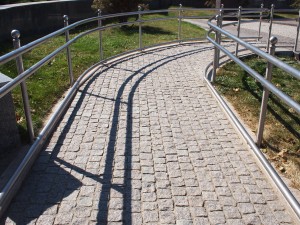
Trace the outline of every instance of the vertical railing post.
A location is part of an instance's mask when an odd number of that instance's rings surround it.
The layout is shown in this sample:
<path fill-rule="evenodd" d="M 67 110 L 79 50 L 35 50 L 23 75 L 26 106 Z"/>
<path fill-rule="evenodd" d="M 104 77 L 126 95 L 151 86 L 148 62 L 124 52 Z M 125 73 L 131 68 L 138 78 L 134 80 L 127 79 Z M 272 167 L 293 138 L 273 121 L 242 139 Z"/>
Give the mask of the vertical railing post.
<path fill-rule="evenodd" d="M 261 109 L 260 113 L 258 129 L 257 136 L 257 146 L 260 147 L 262 142 L 265 122 L 267 110 L 267 105 L 270 91 L 268 89 L 264 88 L 262 98 Z M 269 54 L 273 56 L 275 55 L 276 44 L 278 41 L 279 40 L 275 37 L 273 35 L 270 39 L 271 46 L 269 50 Z M 266 75 L 265 79 L 266 79 L 269 81 L 271 81 L 272 77 L 272 73 L 273 65 L 272 63 L 268 62 L 266 71 Z"/>
<path fill-rule="evenodd" d="M 224 12 L 223 7 L 224 9 L 224 5 L 222 3 L 221 8 L 219 15 L 220 16 L 219 19 L 218 27 L 222 28 L 223 18 Z M 220 32 L 218 32 L 218 39 L 217 43 L 220 44 L 222 41 L 222 36 Z M 218 61 L 217 66 L 218 69 L 219 65 L 220 51 L 218 48 L 217 55 L 217 61 L 218 59 L 217 63 Z"/>
<path fill-rule="evenodd" d="M 270 45 L 270 41 L 272 32 L 272 26 L 274 13 L 274 9 L 275 7 L 273 3 L 271 6 L 270 18 L 269 33 L 268 39 L 267 42 L 267 48 L 265 49 L 269 50 Z"/>
<path fill-rule="evenodd" d="M 240 35 L 240 31 L 241 21 L 242 8 L 243 7 L 239 6 L 238 15 L 238 19 L 237 32 L 237 36 L 239 39 Z M 236 43 L 236 48 L 235 53 L 236 57 L 238 55 L 238 51 L 239 45 L 240 44 Z"/>
<path fill-rule="evenodd" d="M 100 60 L 103 60 L 103 50 L 102 35 L 102 30 L 99 30 L 99 48 L 100 56 Z M 101 18 L 102 14 L 101 9 L 98 9 L 98 18 L 99 16 L 98 23 L 98 27 L 101 28 L 102 28 L 102 20 Z"/>
<path fill-rule="evenodd" d="M 221 7 L 219 14 L 220 16 L 220 22 L 219 27 L 222 28 L 223 18 L 224 14 L 224 10 L 223 7 L 224 9 L 224 4 L 222 4 Z M 221 38 L 221 34 L 220 32 L 220 36 Z"/>
<path fill-rule="evenodd" d="M 143 7 L 139 6 L 138 7 L 139 16 L 138 14 L 139 26 L 139 48 L 141 51 L 143 47 L 142 38 L 142 21 L 141 23 L 142 19 L 142 15 L 141 14 L 142 8 Z"/>
<path fill-rule="evenodd" d="M 297 30 L 295 42 L 294 49 L 295 54 L 297 52 L 298 44 L 299 35 L 300 23 L 300 9 L 299 11 L 298 19 Z"/>
<path fill-rule="evenodd" d="M 178 40 L 180 43 L 181 39 L 182 27 L 182 4 L 179 4 L 178 20 Z"/>
<path fill-rule="evenodd" d="M 70 82 L 70 85 L 73 85 L 74 81 L 74 79 L 72 67 L 72 61 L 71 57 L 70 48 L 69 45 L 66 49 L 68 65 L 68 69 Z M 64 22 L 64 27 L 67 27 L 69 24 L 68 20 L 69 20 L 68 16 L 66 15 L 63 16 Z M 66 30 L 65 32 L 65 36 L 66 42 L 68 42 L 70 38 L 69 37 L 69 30 Z"/>
<path fill-rule="evenodd" d="M 24 109 L 26 120 L 27 126 L 27 130 L 29 137 L 30 142 L 32 143 L 34 139 L 34 133 L 32 120 L 31 113 L 30 105 L 28 95 L 26 82 L 24 81 L 20 83 L 22 95 Z M 20 38 L 20 32 L 17 30 L 13 30 L 11 33 L 11 35 L 13 39 L 13 43 L 14 49 L 17 49 L 21 47 Z M 16 59 L 17 70 L 18 74 L 20 74 L 24 72 L 24 69 L 22 56 L 18 56 Z"/>
<path fill-rule="evenodd" d="M 214 54 L 213 67 L 213 71 L 211 79 L 211 82 L 215 82 L 216 77 L 217 69 L 219 66 L 219 59 L 220 55 L 220 51 L 215 45 L 214 50 Z M 219 45 L 221 41 L 219 32 L 216 31 L 215 38 L 215 40 Z M 217 25 L 218 26 L 220 27 L 221 19 L 221 15 L 217 15 L 216 17 Z"/>
<path fill-rule="evenodd" d="M 264 5 L 262 2 L 261 6 L 260 19 L 259 23 L 258 36 L 258 40 L 257 38 L 258 42 L 260 40 L 261 32 L 261 28 L 263 16 L 263 11 Z"/>

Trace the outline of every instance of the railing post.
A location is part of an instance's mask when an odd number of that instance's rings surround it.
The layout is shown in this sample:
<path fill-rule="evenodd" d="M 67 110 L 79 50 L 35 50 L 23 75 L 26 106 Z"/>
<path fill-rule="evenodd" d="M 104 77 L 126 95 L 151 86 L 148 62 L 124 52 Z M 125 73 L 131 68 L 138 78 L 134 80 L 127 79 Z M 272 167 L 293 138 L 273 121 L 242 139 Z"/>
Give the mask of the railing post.
<path fill-rule="evenodd" d="M 258 38 L 257 40 L 259 41 L 260 39 L 261 31 L 261 27 L 263 15 L 263 11 L 264 5 L 262 2 L 261 6 L 260 19 L 259 23 Z"/>
<path fill-rule="evenodd" d="M 238 22 L 237 31 L 237 35 L 238 39 L 240 37 L 240 33 L 241 19 L 241 14 L 242 8 L 243 7 L 239 6 L 238 15 Z M 238 51 L 239 45 L 240 44 L 236 43 L 236 48 L 235 53 L 236 57 L 238 55 Z"/>
<path fill-rule="evenodd" d="M 182 4 L 179 4 L 178 20 L 178 40 L 180 43 L 181 39 L 182 27 Z"/>
<path fill-rule="evenodd" d="M 217 25 L 221 28 L 222 28 L 223 18 L 224 12 L 223 7 L 224 9 L 224 5 L 222 3 L 221 8 L 219 16 L 220 16 L 219 19 L 219 23 Z M 220 44 L 222 41 L 222 36 L 220 32 L 218 32 L 218 39 L 217 43 Z M 217 67 L 218 69 L 219 65 L 220 51 L 218 48 L 217 55 Z"/>
<path fill-rule="evenodd" d="M 214 54 L 213 67 L 213 71 L 212 75 L 211 82 L 215 82 L 216 77 L 217 69 L 219 66 L 219 62 L 220 50 L 216 47 L 214 47 Z M 215 39 L 215 40 L 219 45 L 221 41 L 221 40 L 219 32 L 216 32 Z M 221 15 L 217 15 L 216 17 L 217 25 L 218 26 L 220 27 L 221 21 Z"/>
<path fill-rule="evenodd" d="M 139 6 L 138 7 L 139 16 L 138 14 L 139 26 L 139 48 L 141 51 L 143 47 L 142 38 L 142 21 L 141 23 L 142 16 L 141 14 L 142 8 L 143 7 Z"/>
<path fill-rule="evenodd" d="M 267 110 L 267 105 L 270 91 L 268 89 L 264 88 L 262 98 L 261 109 L 260 113 L 258 129 L 257 136 L 257 146 L 260 147 L 262 142 L 265 122 Z M 275 46 L 278 41 L 277 37 L 272 36 L 269 41 L 272 44 L 269 50 L 269 54 L 273 56 L 275 55 L 275 50 L 276 46 Z M 266 71 L 266 75 L 265 79 L 266 79 L 269 81 L 271 81 L 272 77 L 272 73 L 273 65 L 272 63 L 268 62 Z"/>
<path fill-rule="evenodd" d="M 100 60 L 103 60 L 103 51 L 102 36 L 102 30 L 99 30 L 99 46 L 100 56 Z M 98 23 L 98 27 L 101 28 L 102 26 L 102 19 L 100 18 L 102 14 L 101 9 L 98 9 L 98 18 L 99 16 Z"/>
<path fill-rule="evenodd" d="M 224 6 L 222 3 L 221 8 L 221 9 L 219 13 L 220 16 L 219 27 L 222 28 L 223 19 L 224 13 L 224 8 L 223 10 Z M 221 32 L 220 34 L 220 39 L 221 37 Z"/>
<path fill-rule="evenodd" d="M 298 44 L 299 35 L 300 23 L 300 11 L 299 9 L 298 23 L 297 27 L 296 40 L 295 38 L 294 52 L 297 52 Z"/>
<path fill-rule="evenodd" d="M 275 7 L 273 3 L 271 6 L 270 18 L 269 33 L 268 39 L 267 42 L 267 48 L 265 49 L 269 50 L 270 45 L 270 41 L 272 32 L 272 26 L 274 13 L 274 9 Z"/>
<path fill-rule="evenodd" d="M 27 129 L 29 137 L 30 142 L 32 143 L 34 139 L 34 133 L 32 120 L 31 113 L 30 105 L 28 95 L 26 82 L 25 81 L 20 83 L 21 89 L 23 102 L 25 115 L 27 124 Z M 13 39 L 13 43 L 14 49 L 17 49 L 21 47 L 20 38 L 20 32 L 17 30 L 13 30 L 11 33 L 11 35 Z M 24 68 L 23 63 L 22 56 L 18 56 L 16 59 L 16 62 L 18 74 L 20 74 L 24 72 Z"/>
<path fill-rule="evenodd" d="M 70 79 L 70 85 L 73 85 L 74 81 L 74 79 L 72 67 L 72 62 L 70 50 L 70 49 L 69 45 L 66 49 L 67 54 L 68 68 L 69 75 Z M 67 27 L 69 25 L 68 20 L 69 20 L 67 15 L 65 15 L 63 16 L 64 22 L 64 27 Z M 69 40 L 69 30 L 68 30 L 66 31 L 65 32 L 65 37 L 67 43 Z"/>

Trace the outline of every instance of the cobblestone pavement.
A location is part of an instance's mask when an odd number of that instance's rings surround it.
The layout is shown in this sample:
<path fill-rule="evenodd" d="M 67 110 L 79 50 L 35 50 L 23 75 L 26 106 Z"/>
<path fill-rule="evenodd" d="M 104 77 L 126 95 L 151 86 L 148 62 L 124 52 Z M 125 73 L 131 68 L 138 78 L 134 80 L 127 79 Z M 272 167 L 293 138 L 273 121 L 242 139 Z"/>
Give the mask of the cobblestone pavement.
<path fill-rule="evenodd" d="M 288 50 L 292 51 L 294 46 L 297 29 L 295 21 L 282 21 L 278 20 L 273 22 L 272 29 L 272 36 L 276 36 L 278 38 L 278 42 L 276 46 L 283 50 Z M 259 21 L 246 20 L 245 19 L 241 25 L 240 37 L 253 37 L 246 40 L 258 43 L 255 37 L 259 37 L 258 36 Z M 264 20 L 261 25 L 261 32 L 260 37 L 261 35 L 260 44 L 266 45 L 269 35 L 269 25 L 268 21 Z M 207 19 L 185 19 L 185 21 L 196 25 L 208 30 Z M 229 26 L 224 26 L 223 29 L 237 36 L 237 26 L 231 25 Z M 224 24 L 229 23 L 236 22 L 238 21 L 226 21 L 225 19 Z"/>
<path fill-rule="evenodd" d="M 206 45 L 197 44 L 162 48 L 131 56 L 117 62 L 101 67 L 97 73 L 80 91 L 47 146 L 41 154 L 21 189 L 9 208 L 4 220 L 8 224 L 107 224 L 204 224 L 293 224 L 293 220 L 265 176 L 260 170 L 248 148 L 242 141 L 204 84 L 202 78 L 205 66 L 212 60 L 212 49 Z"/>

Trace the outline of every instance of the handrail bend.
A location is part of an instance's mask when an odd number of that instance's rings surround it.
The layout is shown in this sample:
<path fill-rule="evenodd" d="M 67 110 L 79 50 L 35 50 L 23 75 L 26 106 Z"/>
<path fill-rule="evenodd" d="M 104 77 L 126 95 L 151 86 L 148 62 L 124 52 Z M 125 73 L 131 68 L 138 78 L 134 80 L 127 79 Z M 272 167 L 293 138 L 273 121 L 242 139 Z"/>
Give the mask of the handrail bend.
<path fill-rule="evenodd" d="M 67 41 L 41 60 L 33 65 L 28 69 L 21 73 L 11 82 L 0 88 L 0 99 L 13 89 L 19 84 L 25 81 L 44 65 L 56 56 L 57 54 L 66 49 L 79 39 L 91 33 L 125 25 L 137 24 L 141 27 L 143 23 L 151 21 L 167 20 L 172 19 L 178 19 L 180 28 L 181 19 L 188 18 L 208 18 L 208 16 L 186 16 L 181 14 L 181 12 L 188 11 L 214 10 L 223 12 L 226 11 L 235 11 L 238 9 L 232 8 L 208 9 L 199 9 L 181 8 L 171 8 L 166 10 L 140 11 L 126 13 L 122 13 L 93 17 L 74 23 L 45 36 L 19 48 L 7 54 L 0 57 L 0 65 L 4 64 L 21 56 L 25 53 L 37 47 L 51 39 L 67 32 L 81 25 L 102 20 L 126 16 L 139 16 L 139 20 L 122 23 L 112 24 L 104 26 L 100 26 L 84 32 Z M 72 86 L 56 112 L 52 116 L 47 123 L 38 136 L 20 165 L 0 194 L 0 215 L 2 214 L 15 193 L 38 154 L 44 143 L 71 102 L 80 86 L 90 77 L 98 64 L 96 64 L 82 74 Z M 211 28 L 208 34 L 214 31 L 218 34 L 227 36 L 237 43 L 262 56 L 278 67 L 283 68 L 295 77 L 299 78 L 299 72 L 292 68 L 288 67 L 280 62 L 276 58 L 271 57 L 238 38 L 225 31 L 211 22 L 216 17 L 210 17 L 208 24 Z M 260 78 L 257 78 L 261 83 L 287 102 L 299 112 L 299 106 L 291 101 L 290 97 L 280 92 L 277 93 L 276 87 L 270 83 Z M 166 18 L 142 19 L 140 17 L 141 15 L 157 13 L 166 13 L 169 12 L 178 12 L 178 15 Z M 241 9 L 241 16 L 248 16 L 254 13 L 266 13 L 266 15 L 260 14 L 261 18 L 269 15 L 270 11 L 264 8 L 258 9 Z M 207 35 L 207 40 L 214 44 L 216 48 L 218 48 L 241 65 L 243 64 L 239 61 L 223 47 Z M 274 175 L 275 182 L 279 183 L 279 189 L 283 190 L 285 196 L 289 198 L 290 194 L 282 184 L 280 178 L 279 179 Z M 141 50 L 141 47 L 99 62 L 104 63 L 121 55 Z M 167 43 L 180 43 L 186 41 L 180 39 L 180 29 L 178 29 L 178 39 Z M 235 12 L 234 14 L 222 15 L 222 18 L 227 17 L 238 16 Z M 291 205 L 297 210 L 298 205 L 291 200 Z M 259 76 L 248 68 L 246 70 L 256 77 Z M 259 152 L 252 143 L 251 145 L 260 158 Z M 266 169 L 272 171 L 267 163 Z M 166 44 L 165 42 L 154 46 Z M 141 38 L 141 28 L 139 37 Z M 262 163 L 266 163 L 264 159 Z"/>
<path fill-rule="evenodd" d="M 248 66 L 232 53 L 224 47 L 222 46 L 221 39 L 221 35 L 232 40 L 234 43 L 238 43 L 246 48 L 242 50 L 248 50 L 257 55 L 265 59 L 270 65 L 274 65 L 290 74 L 292 76 L 299 80 L 300 80 L 300 71 L 279 60 L 273 56 L 246 42 L 234 35 L 222 29 L 220 25 L 220 18 L 216 16 L 217 24 L 212 23 L 213 18 L 207 22 L 210 27 L 207 37 L 208 41 L 214 45 L 215 49 L 215 53 L 214 62 L 210 65 L 213 66 L 212 72 L 213 76 L 212 81 L 205 77 L 204 78 L 212 92 L 225 110 L 237 128 L 251 147 L 267 173 L 268 173 L 284 197 L 291 207 L 298 219 L 300 219 L 300 205 L 289 189 L 264 155 L 260 150 L 257 145 L 234 114 L 230 108 L 218 93 L 211 83 L 214 79 L 216 75 L 216 70 L 219 65 L 219 52 L 220 50 L 229 58 L 240 66 L 262 85 L 263 85 L 266 91 L 270 91 L 282 100 L 286 104 L 294 109 L 300 115 L 300 104 L 284 93 L 269 81 Z M 265 114 L 267 98 L 265 103 L 262 99 L 261 116 L 263 112 L 263 107 Z M 213 40 L 209 35 L 213 30 L 216 34 L 216 40 Z M 274 51 L 275 53 L 275 47 L 272 47 Z M 264 124 L 264 118 L 262 122 Z"/>
<path fill-rule="evenodd" d="M 92 71 L 98 64 L 107 62 L 123 55 L 142 50 L 138 48 L 111 57 L 100 61 L 100 62 L 90 68 L 79 77 L 72 86 L 55 112 L 48 121 L 33 143 L 19 166 L 0 193 L 0 216 L 3 214 L 9 203 L 21 184 L 40 151 L 43 145 L 73 99 L 79 88 L 92 74 L 87 75 L 87 73 Z M 143 19 L 139 18 L 138 20 L 121 23 L 111 24 L 104 26 L 99 26 L 93 29 L 83 32 L 67 41 L 45 57 L 20 74 L 10 82 L 0 88 L 0 99 L 13 89 L 19 84 L 25 81 L 44 65 L 56 56 L 57 54 L 66 49 L 79 39 L 91 33 L 125 25 L 137 24 L 141 25 L 143 23 L 152 21 L 167 20 L 179 18 L 180 17 L 168 17 L 166 18 Z M 155 13 L 163 13 L 182 10 L 183 9 L 176 9 L 161 10 L 147 11 L 141 11 L 125 13 L 114 14 L 102 16 L 94 17 L 79 21 L 58 30 L 19 48 L 0 57 L 0 65 L 2 65 L 21 56 L 27 52 L 37 47 L 51 39 L 67 32 L 81 25 L 106 19 L 115 18 L 123 16 L 134 16 Z M 182 39 L 143 47 L 143 49 L 150 47 L 167 44 L 182 43 L 187 39 Z M 185 17 L 181 15 L 181 19 Z M 141 38 L 141 34 L 140 32 L 139 38 Z M 201 11 L 202 9 L 195 9 Z M 192 41 L 199 40 L 199 38 Z"/>

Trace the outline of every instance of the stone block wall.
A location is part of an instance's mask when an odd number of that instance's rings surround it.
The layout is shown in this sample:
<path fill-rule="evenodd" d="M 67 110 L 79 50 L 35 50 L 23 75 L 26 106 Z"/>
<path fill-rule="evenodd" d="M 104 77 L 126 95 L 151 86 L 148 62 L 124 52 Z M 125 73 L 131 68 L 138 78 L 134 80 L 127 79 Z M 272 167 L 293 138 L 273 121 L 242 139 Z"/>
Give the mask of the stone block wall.
<path fill-rule="evenodd" d="M 0 99 L 0 154 L 4 152 L 4 151 L 8 151 L 19 146 L 20 144 L 20 140 L 19 133 L 17 127 L 15 115 L 15 111 L 12 97 L 10 93 Z M 10 81 L 11 79 L 4 75 L 0 73 L 0 88 Z"/>

